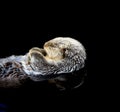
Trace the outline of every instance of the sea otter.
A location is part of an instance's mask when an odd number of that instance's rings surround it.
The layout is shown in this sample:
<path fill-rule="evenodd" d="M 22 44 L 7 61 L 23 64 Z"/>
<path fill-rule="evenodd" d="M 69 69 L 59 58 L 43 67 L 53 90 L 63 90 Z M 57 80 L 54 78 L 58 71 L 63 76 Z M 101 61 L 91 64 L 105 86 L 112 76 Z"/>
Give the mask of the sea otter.
<path fill-rule="evenodd" d="M 42 48 L 34 47 L 30 49 L 28 53 L 27 53 L 23 56 L 11 56 L 7 58 L 1 59 L 0 60 L 0 66 L 1 64 L 0 71 L 0 82 L 2 82 L 3 83 L 7 81 L 8 83 L 11 79 L 12 80 L 10 83 L 12 82 L 14 86 L 14 82 L 20 83 L 18 82 L 22 81 L 19 79 L 25 80 L 28 78 L 29 78 L 34 81 L 39 81 L 48 80 L 48 82 L 56 84 L 56 85 L 62 89 L 64 89 L 67 87 L 64 87 L 63 82 L 65 82 L 71 80 L 71 75 L 72 77 L 73 82 L 75 81 L 73 80 L 75 76 L 81 76 L 81 74 L 75 75 L 72 74 L 76 71 L 78 71 L 85 67 L 86 53 L 84 46 L 78 41 L 72 38 L 68 37 L 57 37 L 49 41 L 44 44 L 43 49 Z M 11 63 L 11 67 L 5 68 L 5 64 L 7 63 Z M 11 72 L 13 68 L 16 69 L 17 67 L 18 71 L 14 72 L 11 75 Z M 75 84 L 74 87 L 77 87 L 78 85 L 79 84 Z M 77 82 L 79 82 L 79 80 L 80 79 L 75 79 L 78 80 Z M 0 83 L 0 84 L 1 86 L 2 84 Z M 7 84 L 10 85 L 12 84 Z"/>

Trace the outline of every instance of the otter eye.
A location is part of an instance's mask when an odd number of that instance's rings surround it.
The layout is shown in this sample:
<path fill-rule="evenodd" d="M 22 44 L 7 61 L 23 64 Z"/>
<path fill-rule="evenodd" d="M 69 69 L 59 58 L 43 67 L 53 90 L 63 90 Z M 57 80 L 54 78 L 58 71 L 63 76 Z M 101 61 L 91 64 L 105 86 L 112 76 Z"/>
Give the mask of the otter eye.
<path fill-rule="evenodd" d="M 61 49 L 63 50 L 64 53 L 66 50 L 66 48 Z"/>

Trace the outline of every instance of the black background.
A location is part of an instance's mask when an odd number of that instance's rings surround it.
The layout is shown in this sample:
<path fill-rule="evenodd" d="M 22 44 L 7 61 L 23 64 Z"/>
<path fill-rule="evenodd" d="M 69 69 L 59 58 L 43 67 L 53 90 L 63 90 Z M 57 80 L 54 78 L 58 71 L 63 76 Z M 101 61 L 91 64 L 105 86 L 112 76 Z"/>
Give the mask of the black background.
<path fill-rule="evenodd" d="M 96 65 L 97 61 L 96 59 L 97 51 L 97 46 L 98 38 L 96 38 L 97 35 L 95 26 L 90 23 L 94 21 L 90 19 L 86 19 L 91 15 L 87 16 L 83 15 L 79 15 L 79 13 L 74 14 L 73 12 L 71 16 L 70 12 L 64 15 L 59 15 L 59 12 L 55 15 L 54 16 L 51 13 L 43 18 L 44 15 L 39 15 L 40 17 L 34 15 L 34 12 L 32 18 L 30 12 L 28 17 L 28 13 L 21 16 L 22 15 L 16 14 L 11 15 L 8 11 L 7 17 L 3 18 L 2 22 L 1 23 L 0 40 L 1 38 L 0 45 L 0 58 L 4 58 L 14 54 L 15 55 L 23 55 L 28 52 L 29 49 L 33 47 L 42 47 L 44 43 L 45 42 L 53 38 L 58 37 L 70 37 L 74 38 L 78 40 L 83 44 L 86 49 L 87 55 L 87 60 L 86 64 L 87 68 L 87 77 L 84 84 L 79 88 L 75 90 L 59 93 L 49 87 L 41 87 L 42 85 L 41 86 L 36 84 L 35 86 L 31 87 L 33 85 L 31 85 L 26 88 L 18 89 L 6 89 L 8 90 L 1 89 L 0 103 L 4 104 L 12 111 L 23 111 L 29 109 L 40 110 L 44 109 L 44 112 L 46 109 L 58 111 L 59 110 L 63 111 L 65 109 L 74 109 L 74 111 L 84 109 L 84 110 L 88 108 L 93 110 L 95 106 L 100 106 L 98 103 L 100 99 L 100 95 L 102 94 L 100 85 L 98 80 L 100 76 L 96 69 L 98 69 Z"/>

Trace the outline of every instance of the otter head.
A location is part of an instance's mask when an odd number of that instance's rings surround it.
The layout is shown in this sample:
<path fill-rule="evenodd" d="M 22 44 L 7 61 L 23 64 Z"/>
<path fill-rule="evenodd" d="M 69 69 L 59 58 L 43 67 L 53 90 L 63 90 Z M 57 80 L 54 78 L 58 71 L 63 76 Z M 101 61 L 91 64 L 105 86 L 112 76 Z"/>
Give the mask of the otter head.
<path fill-rule="evenodd" d="M 86 58 L 86 54 L 85 49 L 82 44 L 78 41 L 69 37 L 58 37 L 56 38 L 55 38 L 49 41 L 44 44 L 44 48 L 46 52 L 48 57 L 52 59 L 63 59 L 66 55 L 68 58 L 68 55 L 71 55 L 72 56 L 76 54 L 80 54 L 82 57 L 82 54 L 84 58 Z"/>
<path fill-rule="evenodd" d="M 63 38 L 59 38 L 61 37 L 57 38 L 56 38 L 49 41 L 44 44 L 44 48 L 47 54 L 46 58 L 48 58 L 52 60 L 60 60 L 64 58 L 64 54 L 66 49 L 70 46 L 70 43 L 68 41 L 64 41 Z"/>
<path fill-rule="evenodd" d="M 41 67 L 43 63 L 45 66 L 47 63 L 49 67 L 49 64 L 55 65 L 59 66 L 58 65 L 62 66 L 59 68 L 65 67 L 66 69 L 70 68 L 74 68 L 71 71 L 78 69 L 83 67 L 85 62 L 86 57 L 86 53 L 84 48 L 82 44 L 78 41 L 69 37 L 63 38 L 65 37 L 59 37 L 55 38 L 49 41 L 44 44 L 44 49 L 38 48 L 34 48 L 30 49 L 29 53 L 28 54 L 28 59 L 30 59 L 29 63 L 33 63 L 36 65 L 34 66 L 39 65 L 39 67 Z M 61 69 L 63 72 L 65 71 Z"/>

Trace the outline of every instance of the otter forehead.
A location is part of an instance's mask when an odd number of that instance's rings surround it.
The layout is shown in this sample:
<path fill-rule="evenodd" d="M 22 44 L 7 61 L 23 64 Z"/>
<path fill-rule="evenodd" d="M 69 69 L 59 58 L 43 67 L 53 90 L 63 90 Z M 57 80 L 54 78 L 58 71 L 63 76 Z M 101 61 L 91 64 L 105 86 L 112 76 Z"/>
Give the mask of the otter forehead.
<path fill-rule="evenodd" d="M 67 43 L 76 45 L 80 45 L 80 42 L 70 37 L 57 37 L 51 40 L 52 41 L 58 43 L 60 43 L 63 44 L 61 43 L 66 44 Z"/>
<path fill-rule="evenodd" d="M 55 38 L 49 41 L 44 44 L 44 47 L 50 47 L 57 48 L 61 48 L 68 47 L 70 44 L 70 42 L 66 40 L 64 40 L 61 38 Z"/>
<path fill-rule="evenodd" d="M 61 45 L 65 45 L 67 47 L 77 47 L 81 49 L 84 49 L 83 45 L 77 40 L 70 37 L 57 37 L 51 40 L 50 41 L 50 42 L 58 44 L 60 46 Z"/>
<path fill-rule="evenodd" d="M 78 41 L 70 37 L 57 37 L 49 41 L 44 44 L 45 47 L 49 46 L 53 47 L 57 46 L 58 47 L 67 47 L 72 46 L 76 47 L 74 46 L 81 47 L 82 47 L 81 43 Z"/>

